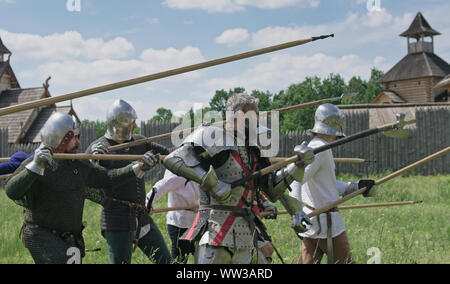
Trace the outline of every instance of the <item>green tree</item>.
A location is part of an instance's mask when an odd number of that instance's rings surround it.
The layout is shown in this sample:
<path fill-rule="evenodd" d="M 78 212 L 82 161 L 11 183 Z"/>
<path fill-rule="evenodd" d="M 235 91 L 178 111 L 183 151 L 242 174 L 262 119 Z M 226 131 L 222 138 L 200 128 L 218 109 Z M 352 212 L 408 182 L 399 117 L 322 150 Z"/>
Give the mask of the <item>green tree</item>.
<path fill-rule="evenodd" d="M 259 99 L 259 110 L 262 111 L 267 111 L 273 109 L 273 99 L 272 101 L 273 94 L 272 94 L 268 91 L 264 92 L 256 90 L 253 90 L 251 94 L 251 96 L 252 96 Z"/>
<path fill-rule="evenodd" d="M 171 110 L 170 109 L 162 108 L 158 108 L 156 112 L 157 112 L 157 115 L 153 116 L 150 120 L 151 121 L 160 121 L 165 120 L 169 121 L 172 120 L 173 116 L 173 114 Z"/>
<path fill-rule="evenodd" d="M 323 79 L 316 76 L 312 77 L 307 77 L 303 82 L 289 86 L 286 90 L 282 90 L 275 95 L 267 91 L 252 90 L 251 95 L 259 99 L 259 110 L 264 111 L 281 108 L 334 97 L 339 97 L 344 93 L 350 93 L 357 92 L 359 96 L 335 102 L 334 104 L 370 104 L 383 88 L 378 82 L 380 78 L 385 74 L 381 71 L 374 68 L 371 71 L 371 78 L 367 81 L 358 76 L 353 76 L 346 85 L 344 78 L 337 74 L 331 74 L 327 77 Z M 281 114 L 280 119 L 280 130 L 283 134 L 288 131 L 305 130 L 312 128 L 314 124 L 314 118 L 315 112 L 318 106 L 314 107 L 309 107 Z M 217 90 L 210 102 L 208 107 L 195 112 L 191 109 L 184 115 L 189 116 L 191 122 L 191 126 L 194 126 L 194 117 L 198 117 L 201 110 L 202 118 L 206 111 L 212 110 L 220 112 L 225 118 L 226 101 L 233 94 L 246 92 L 241 86 L 227 91 L 223 90 Z"/>
<path fill-rule="evenodd" d="M 291 85 L 286 91 L 282 91 L 278 94 L 274 96 L 273 100 L 274 108 L 280 108 L 319 100 L 332 97 L 337 97 L 341 95 L 345 88 L 345 81 L 340 75 L 330 74 L 330 76 L 322 80 L 318 77 L 308 77 L 301 83 Z M 312 128 L 314 124 L 314 115 L 317 107 L 309 107 L 285 113 L 280 116 L 280 131 L 284 133 L 288 131 L 300 130 L 304 130 Z"/>
<path fill-rule="evenodd" d="M 215 94 L 209 103 L 209 109 L 217 111 L 222 113 L 222 116 L 225 117 L 226 109 L 226 103 L 228 99 L 231 95 L 245 92 L 245 88 L 238 87 L 231 90 L 231 88 L 228 92 L 222 89 L 223 90 L 216 90 Z"/>
<path fill-rule="evenodd" d="M 360 95 L 350 98 L 346 99 L 341 102 L 344 104 L 371 104 L 376 97 L 382 90 L 382 85 L 378 82 L 385 74 L 381 71 L 374 68 L 371 71 L 371 76 L 368 81 L 362 80 L 359 76 L 351 78 L 345 89 L 346 92 L 351 93 L 355 92 Z"/>

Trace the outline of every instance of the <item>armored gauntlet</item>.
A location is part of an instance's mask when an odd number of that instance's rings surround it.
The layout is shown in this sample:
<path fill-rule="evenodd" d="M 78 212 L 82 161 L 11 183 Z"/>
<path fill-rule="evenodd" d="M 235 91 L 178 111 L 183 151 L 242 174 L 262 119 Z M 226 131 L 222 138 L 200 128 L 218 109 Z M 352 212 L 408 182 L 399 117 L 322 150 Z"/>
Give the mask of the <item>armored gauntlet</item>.
<path fill-rule="evenodd" d="M 41 147 L 36 150 L 33 159 L 33 161 L 26 165 L 26 168 L 32 172 L 42 176 L 44 175 L 44 172 L 47 165 L 52 165 L 54 161 L 53 162 L 52 154 L 51 150 L 42 145 L 41 146 Z"/>
<path fill-rule="evenodd" d="M 369 197 L 371 188 L 375 185 L 375 181 L 373 180 L 355 180 L 357 181 L 352 181 L 345 191 L 344 190 L 343 196 L 344 196 L 348 195 L 365 187 L 366 188 L 367 188 L 365 192 L 363 194 L 364 197 Z"/>
<path fill-rule="evenodd" d="M 142 161 L 137 163 L 138 164 L 133 165 L 133 170 L 138 178 L 143 178 L 145 172 L 151 169 L 159 163 L 160 158 L 159 154 L 154 154 L 150 151 L 146 153 L 145 153 L 143 159 L 142 157 Z"/>
<path fill-rule="evenodd" d="M 220 203 L 225 202 L 228 200 L 231 194 L 231 185 L 221 181 L 217 178 L 216 172 L 212 166 L 206 172 L 200 165 L 200 163 L 193 153 L 192 147 L 188 146 L 184 146 L 169 154 L 164 160 L 165 167 L 175 174 L 198 183 L 200 187 L 208 191 L 214 199 Z"/>

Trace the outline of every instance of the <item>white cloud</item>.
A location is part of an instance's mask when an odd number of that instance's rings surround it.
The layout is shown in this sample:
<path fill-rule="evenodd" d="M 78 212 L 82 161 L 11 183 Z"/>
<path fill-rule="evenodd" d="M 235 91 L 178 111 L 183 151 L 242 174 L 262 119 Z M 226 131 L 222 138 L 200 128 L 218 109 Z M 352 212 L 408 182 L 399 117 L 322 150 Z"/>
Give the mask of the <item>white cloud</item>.
<path fill-rule="evenodd" d="M 151 18 L 150 20 L 150 18 L 146 20 L 149 24 L 153 24 L 157 25 L 161 23 L 160 22 L 159 18 L 158 18 L 154 17 L 156 18 Z"/>
<path fill-rule="evenodd" d="M 170 8 L 179 9 L 198 9 L 205 10 L 209 12 L 223 12 L 228 13 L 240 11 L 244 9 L 241 5 L 237 5 L 231 0 L 166 0 L 162 3 Z"/>
<path fill-rule="evenodd" d="M 386 9 L 383 8 L 379 11 L 372 11 L 368 12 L 366 16 L 362 18 L 363 25 L 370 27 L 376 27 L 391 23 L 393 19 L 393 16 L 389 13 L 388 13 Z"/>
<path fill-rule="evenodd" d="M 188 46 L 180 50 L 171 47 L 164 50 L 148 49 L 143 51 L 140 58 L 147 66 L 147 70 L 153 70 L 157 71 L 156 69 L 162 70 L 170 68 L 180 67 L 191 64 L 198 63 L 205 60 L 203 56 L 202 57 L 201 51 L 197 48 L 190 46 Z"/>
<path fill-rule="evenodd" d="M 274 9 L 295 6 L 307 6 L 315 8 L 319 6 L 320 2 L 319 0 L 166 0 L 162 3 L 170 8 L 179 9 L 200 9 L 212 13 L 229 13 L 243 11 L 247 7 L 256 7 L 262 9 Z"/>
<path fill-rule="evenodd" d="M 318 7 L 320 2 L 319 0 L 235 0 L 236 3 L 243 6 L 252 6 L 257 7 L 263 9 L 273 9 L 299 5 L 303 6 L 307 5 L 311 7 Z"/>
<path fill-rule="evenodd" d="M 134 45 L 122 37 L 117 37 L 111 40 L 106 41 L 101 38 L 94 38 L 84 39 L 80 33 L 75 31 L 69 31 L 62 33 L 55 33 L 50 35 L 44 36 L 34 34 L 18 33 L 13 33 L 0 29 L 0 35 L 4 43 L 9 49 L 13 51 L 14 59 L 18 61 L 31 59 L 36 60 L 58 60 L 85 59 L 101 59 L 112 58 L 121 59 L 126 58 L 133 54 L 135 50 Z"/>
<path fill-rule="evenodd" d="M 4 43 L 13 53 L 13 60 L 17 62 L 27 60 L 27 70 L 15 71 L 21 81 L 34 86 L 38 85 L 51 75 L 50 90 L 54 96 L 146 75 L 153 74 L 205 61 L 200 49 L 190 46 L 178 49 L 171 47 L 159 50 L 150 48 L 142 51 L 138 57 L 131 58 L 134 46 L 121 36 L 107 42 L 101 38 L 92 38 L 86 39 L 78 32 L 68 32 L 46 36 L 31 34 L 12 33 L 5 30 L 0 30 L 0 35 Z M 186 85 L 202 75 L 201 71 L 196 71 L 164 79 L 138 85 L 131 89 L 127 88 L 111 92 L 106 96 L 101 94 L 75 100 L 74 104 L 80 117 L 92 119 L 102 119 L 108 105 L 114 100 L 109 98 L 120 94 L 125 97 L 131 97 L 136 106 L 147 117 L 152 113 L 154 114 L 164 100 L 166 107 L 173 109 L 174 106 L 181 110 L 191 106 L 188 102 L 189 98 L 184 95 L 186 99 L 183 103 L 178 99 L 181 95 L 172 94 L 177 87 Z M 136 99 L 145 97 L 150 93 L 153 100 Z M 169 103 L 170 98 L 177 101 Z"/>
<path fill-rule="evenodd" d="M 248 92 L 254 89 L 263 90 L 269 90 L 273 92 L 277 92 L 288 87 L 289 85 L 303 81 L 306 77 L 317 76 L 323 79 L 332 73 L 342 75 L 346 81 L 356 75 L 360 76 L 365 79 L 370 78 L 370 71 L 372 67 L 381 68 L 386 68 L 384 57 L 378 56 L 374 57 L 373 60 L 366 60 L 354 54 L 350 54 L 339 57 L 334 57 L 326 55 L 322 53 L 317 53 L 311 56 L 283 54 L 278 54 L 271 56 L 270 60 L 255 66 L 241 74 L 235 76 L 209 79 L 203 87 L 210 90 L 235 88 L 237 86 L 245 87 Z"/>
<path fill-rule="evenodd" d="M 252 46 L 257 47 L 268 46 L 309 37 L 332 33 L 336 35 L 333 41 L 335 45 L 347 48 L 358 45 L 385 40 L 398 39 L 398 34 L 407 29 L 414 17 L 412 13 L 406 13 L 400 16 L 393 16 L 387 10 L 383 9 L 380 11 L 376 11 L 364 13 L 348 13 L 345 19 L 331 23 L 311 26 L 270 26 L 251 33 Z"/>
<path fill-rule="evenodd" d="M 216 43 L 223 44 L 227 44 L 228 46 L 232 46 L 243 41 L 246 41 L 249 37 L 249 35 L 248 30 L 240 28 L 235 28 L 237 29 L 230 29 L 223 32 L 220 36 L 216 38 Z"/>
<path fill-rule="evenodd" d="M 257 31 L 252 33 L 251 37 L 252 41 L 252 45 L 256 47 L 261 47 L 273 45 L 309 37 L 328 33 L 332 30 L 326 28 L 328 27 L 321 25 L 317 26 L 290 27 L 280 26 L 270 26 Z"/>
<path fill-rule="evenodd" d="M 198 48 L 189 46 L 179 50 L 174 48 L 170 48 L 163 50 L 148 49 L 143 51 L 139 59 L 122 60 L 110 59 L 102 59 L 90 61 L 66 60 L 58 61 L 42 64 L 34 69 L 21 72 L 19 75 L 26 79 L 37 78 L 43 79 L 50 75 L 52 78 L 52 84 L 69 87 L 91 87 L 155 73 L 204 61 L 204 58 Z M 181 78 L 194 78 L 200 76 L 195 71 L 181 76 Z"/>

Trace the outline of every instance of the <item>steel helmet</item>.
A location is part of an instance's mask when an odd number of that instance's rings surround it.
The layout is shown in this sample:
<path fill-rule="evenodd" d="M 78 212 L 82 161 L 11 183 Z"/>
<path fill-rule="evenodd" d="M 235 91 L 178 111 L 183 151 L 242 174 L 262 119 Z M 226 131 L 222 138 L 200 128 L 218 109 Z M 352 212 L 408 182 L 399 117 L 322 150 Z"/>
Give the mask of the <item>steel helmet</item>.
<path fill-rule="evenodd" d="M 346 136 L 345 132 L 346 128 L 345 117 L 341 110 L 334 105 L 327 103 L 327 104 L 320 105 L 315 114 L 315 123 L 314 128 L 308 131 L 308 133 L 323 134 L 335 136 L 340 137 L 344 137 Z"/>
<path fill-rule="evenodd" d="M 65 113 L 57 112 L 52 114 L 43 127 L 40 132 L 41 141 L 45 146 L 49 147 L 54 150 L 58 149 L 62 145 L 69 142 L 72 138 L 79 135 L 79 125 L 75 117 Z"/>
<path fill-rule="evenodd" d="M 107 131 L 105 135 L 106 138 L 113 140 L 119 143 L 123 143 L 123 142 L 131 139 L 133 134 L 133 125 L 137 117 L 136 112 L 132 106 L 126 102 L 122 100 L 116 100 L 110 108 L 107 113 L 106 124 L 107 122 Z"/>

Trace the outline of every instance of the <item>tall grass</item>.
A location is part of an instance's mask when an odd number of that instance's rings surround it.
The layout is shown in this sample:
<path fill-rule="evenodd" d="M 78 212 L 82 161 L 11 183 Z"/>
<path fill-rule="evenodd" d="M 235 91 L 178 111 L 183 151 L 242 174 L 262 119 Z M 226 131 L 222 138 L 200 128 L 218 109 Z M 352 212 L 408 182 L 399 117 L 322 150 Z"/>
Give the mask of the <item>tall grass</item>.
<path fill-rule="evenodd" d="M 419 176 L 412 176 L 408 177 L 399 177 L 379 186 L 376 190 L 376 196 L 370 198 L 356 197 L 345 204 L 357 204 L 402 201 L 423 201 L 423 203 L 414 205 L 365 209 L 341 210 L 344 219 L 352 252 L 357 263 L 367 263 L 374 255 L 367 250 L 374 247 L 379 250 L 381 263 L 450 263 L 450 257 L 449 247 L 450 243 L 450 176 L 425 177 Z M 289 216 L 280 216 L 279 220 L 266 222 L 275 244 L 280 250 L 287 263 L 296 263 L 301 250 L 300 241 L 294 237 L 289 227 Z M 351 181 L 353 177 L 344 177 L 343 180 Z"/>
<path fill-rule="evenodd" d="M 345 204 L 351 204 L 419 200 L 424 202 L 416 205 L 379 208 L 345 210 L 341 211 L 346 225 L 349 240 L 353 255 L 357 263 L 366 263 L 374 256 L 370 254 L 370 247 L 379 249 L 381 263 L 450 263 L 450 176 L 423 177 L 419 176 L 409 176 L 407 177 L 398 177 L 377 187 L 377 193 L 375 197 L 369 198 L 357 197 Z M 23 247 L 18 234 L 23 221 L 23 210 L 6 197 L 4 191 L 0 188 L 0 220 L 1 224 L 0 239 L 0 263 L 34 263 L 28 251 Z M 101 248 L 99 252 L 88 252 L 82 263 L 103 264 L 108 263 L 108 253 L 105 239 L 101 236 L 99 223 L 101 207 L 87 200 L 83 219 L 88 222 L 84 234 L 87 249 Z M 286 263 L 297 263 L 301 250 L 301 240 L 297 238 L 290 227 L 290 217 L 286 215 L 281 215 L 275 220 L 269 220 L 265 222 L 269 233 L 273 238 L 273 242 Z M 170 241 L 166 231 L 165 214 L 154 214 L 153 218 L 162 232 L 170 249 Z M 133 255 L 132 262 L 142 264 L 150 262 L 138 248 Z M 155 208 L 167 207 L 167 198 L 163 198 L 155 204 Z M 339 179 L 349 181 L 357 178 L 349 176 L 344 176 Z M 273 254 L 274 263 L 280 263 L 279 259 Z M 282 205 L 277 203 L 278 208 L 282 209 Z M 192 263 L 192 256 L 189 262 Z M 380 177 L 371 177 L 375 179 Z"/>

